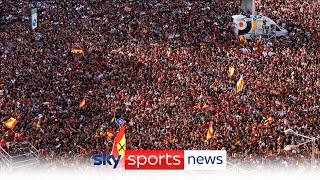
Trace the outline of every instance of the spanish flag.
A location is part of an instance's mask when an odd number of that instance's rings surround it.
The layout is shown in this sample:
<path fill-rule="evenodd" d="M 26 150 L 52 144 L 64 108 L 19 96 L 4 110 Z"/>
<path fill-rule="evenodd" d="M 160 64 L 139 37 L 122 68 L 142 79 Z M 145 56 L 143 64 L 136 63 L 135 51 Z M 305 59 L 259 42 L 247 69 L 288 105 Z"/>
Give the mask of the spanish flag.
<path fill-rule="evenodd" d="M 14 127 L 17 125 L 18 121 L 14 118 L 12 117 L 5 122 L 3 122 L 5 126 L 11 129 L 11 130 L 15 128 Z"/>
<path fill-rule="evenodd" d="M 273 124 L 272 123 L 274 119 L 272 118 L 274 117 L 268 117 L 265 121 L 265 125 Z"/>
<path fill-rule="evenodd" d="M 36 127 L 37 128 L 41 128 L 41 120 L 39 119 L 38 121 L 34 121 L 32 124 L 32 126 Z"/>
<path fill-rule="evenodd" d="M 110 130 L 107 130 L 106 136 L 107 140 L 111 140 L 114 136 L 114 132 L 111 128 Z"/>
<path fill-rule="evenodd" d="M 232 77 L 235 71 L 235 68 L 233 66 L 229 66 L 228 73 L 228 77 Z"/>
<path fill-rule="evenodd" d="M 212 120 L 209 125 L 209 126 L 206 139 L 207 141 L 212 138 L 213 134 L 213 130 L 212 123 L 213 125 Z"/>
<path fill-rule="evenodd" d="M 123 9 L 128 13 L 131 13 L 132 12 L 132 8 L 131 8 L 127 6 Z"/>
<path fill-rule="evenodd" d="M 77 49 L 75 48 L 71 50 L 71 52 L 72 54 L 80 56 L 84 56 L 84 51 L 81 49 Z"/>
<path fill-rule="evenodd" d="M 85 98 L 80 102 L 79 107 L 79 108 L 83 108 L 85 106 L 86 102 Z"/>
<path fill-rule="evenodd" d="M 120 155 L 121 155 L 121 159 L 124 158 L 126 149 L 126 145 L 125 130 L 125 126 L 121 126 L 119 131 L 117 135 L 114 140 L 113 146 L 111 154 L 115 156 L 116 157 Z"/>
<path fill-rule="evenodd" d="M 40 118 L 37 122 L 36 126 L 37 128 L 41 128 L 41 122 Z"/>
<path fill-rule="evenodd" d="M 244 80 L 242 74 L 236 85 L 236 92 L 238 93 L 242 92 L 242 91 L 244 87 Z"/>

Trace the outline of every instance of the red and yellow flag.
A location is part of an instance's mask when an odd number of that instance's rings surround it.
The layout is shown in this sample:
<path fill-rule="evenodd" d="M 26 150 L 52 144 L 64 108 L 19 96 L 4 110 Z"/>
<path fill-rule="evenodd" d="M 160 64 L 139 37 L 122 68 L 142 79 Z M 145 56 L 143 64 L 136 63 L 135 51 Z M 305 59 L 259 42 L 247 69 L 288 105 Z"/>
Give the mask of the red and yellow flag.
<path fill-rule="evenodd" d="M 245 84 L 244 79 L 242 75 L 241 76 L 236 85 L 236 92 L 238 93 L 242 92 L 242 91 L 244 87 L 244 82 Z"/>
<path fill-rule="evenodd" d="M 106 136 L 107 140 L 111 140 L 114 136 L 114 131 L 112 129 L 108 129 L 110 130 L 107 130 Z"/>
<path fill-rule="evenodd" d="M 131 8 L 127 6 L 123 9 L 127 12 L 130 13 L 132 12 L 132 8 Z"/>
<path fill-rule="evenodd" d="M 37 128 L 41 128 L 41 122 L 40 118 L 37 122 L 36 126 Z"/>
<path fill-rule="evenodd" d="M 14 127 L 17 125 L 18 121 L 14 118 L 12 117 L 5 122 L 3 122 L 5 126 L 11 129 L 11 130 L 15 128 Z"/>
<path fill-rule="evenodd" d="M 212 120 L 209 125 L 209 126 L 206 139 L 207 141 L 212 138 L 213 134 L 213 125 Z"/>
<path fill-rule="evenodd" d="M 272 118 L 274 117 L 268 117 L 265 121 L 265 125 L 267 125 L 272 124 L 274 119 Z"/>
<path fill-rule="evenodd" d="M 111 155 L 114 155 L 116 157 L 120 155 L 121 155 L 121 159 L 124 158 L 126 149 L 126 145 L 125 130 L 125 126 L 121 126 L 119 131 L 116 137 L 115 137 L 112 150 Z"/>
<path fill-rule="evenodd" d="M 83 108 L 86 104 L 86 102 L 85 98 L 80 102 L 79 107 L 79 108 Z"/>
<path fill-rule="evenodd" d="M 85 55 L 83 50 L 81 49 L 77 49 L 75 48 L 71 50 L 71 53 L 75 54 L 73 55 L 84 56 Z"/>
<path fill-rule="evenodd" d="M 232 77 L 235 71 L 235 68 L 233 66 L 229 66 L 228 72 L 228 76 L 229 78 Z"/>

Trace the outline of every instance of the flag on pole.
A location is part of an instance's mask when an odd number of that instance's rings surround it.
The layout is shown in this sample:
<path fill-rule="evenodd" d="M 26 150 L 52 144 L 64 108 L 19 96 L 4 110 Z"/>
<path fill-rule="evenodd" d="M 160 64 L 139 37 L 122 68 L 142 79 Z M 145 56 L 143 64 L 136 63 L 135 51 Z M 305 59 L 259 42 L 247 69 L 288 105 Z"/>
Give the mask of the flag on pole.
<path fill-rule="evenodd" d="M 209 125 L 209 126 L 206 138 L 207 141 L 212 138 L 213 134 L 213 122 L 211 121 Z"/>
<path fill-rule="evenodd" d="M 268 117 L 265 121 L 265 125 L 273 124 L 272 123 L 274 119 L 272 118 L 274 117 Z"/>
<path fill-rule="evenodd" d="M 131 13 L 132 12 L 132 8 L 131 8 L 127 6 L 123 9 L 128 13 Z"/>
<path fill-rule="evenodd" d="M 37 128 L 41 128 L 41 120 L 40 118 L 37 122 L 36 126 Z"/>
<path fill-rule="evenodd" d="M 71 50 L 71 53 L 75 55 L 82 56 L 80 57 L 84 56 L 84 51 L 81 49 L 77 49 L 75 48 Z"/>
<path fill-rule="evenodd" d="M 79 107 L 79 108 L 83 108 L 85 106 L 86 102 L 85 98 L 80 102 Z"/>
<path fill-rule="evenodd" d="M 17 125 L 18 121 L 14 118 L 12 117 L 5 122 L 3 122 L 5 126 L 11 129 L 11 130 L 15 128 L 14 127 Z"/>
<path fill-rule="evenodd" d="M 37 8 L 33 8 L 31 11 L 31 20 L 32 30 L 34 30 L 37 26 Z"/>
<path fill-rule="evenodd" d="M 111 140 L 114 136 L 114 131 L 112 129 L 108 129 L 110 130 L 107 130 L 106 136 L 107 140 Z"/>
<path fill-rule="evenodd" d="M 238 93 L 242 92 L 242 91 L 244 87 L 244 79 L 242 75 L 241 76 L 236 85 L 236 92 Z"/>
<path fill-rule="evenodd" d="M 117 156 L 121 155 L 121 159 L 124 158 L 126 149 L 126 145 L 125 130 L 125 126 L 121 126 L 119 131 L 116 137 L 115 137 L 112 150 L 111 155 L 113 155 L 117 157 Z"/>
<path fill-rule="evenodd" d="M 228 77 L 232 77 L 235 71 L 235 68 L 233 66 L 229 66 L 228 73 Z"/>

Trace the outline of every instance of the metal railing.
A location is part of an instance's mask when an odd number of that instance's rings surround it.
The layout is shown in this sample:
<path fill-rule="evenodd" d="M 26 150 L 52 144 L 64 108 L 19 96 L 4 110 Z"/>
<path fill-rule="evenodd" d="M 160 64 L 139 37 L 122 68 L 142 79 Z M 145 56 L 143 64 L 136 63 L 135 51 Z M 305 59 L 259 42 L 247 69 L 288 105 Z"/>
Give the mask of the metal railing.
<path fill-rule="evenodd" d="M 39 151 L 33 146 L 29 143 L 27 142 L 23 142 L 25 143 L 17 144 L 12 144 L 6 151 L 4 148 L 0 147 L 0 167 L 3 169 L 16 169 L 25 167 L 35 165 L 40 163 L 39 158 Z M 12 148 L 14 152 L 10 152 Z"/>
<path fill-rule="evenodd" d="M 0 166 L 10 167 L 8 166 L 10 166 L 11 158 L 10 160 L 11 156 L 0 146 Z"/>

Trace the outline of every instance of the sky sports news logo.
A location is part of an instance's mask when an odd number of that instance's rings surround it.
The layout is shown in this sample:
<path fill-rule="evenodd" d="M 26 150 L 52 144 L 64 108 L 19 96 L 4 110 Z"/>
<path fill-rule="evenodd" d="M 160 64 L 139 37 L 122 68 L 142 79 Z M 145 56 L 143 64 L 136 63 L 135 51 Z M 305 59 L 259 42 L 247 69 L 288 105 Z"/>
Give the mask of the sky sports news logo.
<path fill-rule="evenodd" d="M 127 150 L 125 153 L 124 166 L 126 170 L 222 170 L 226 169 L 226 151 L 222 150 L 184 150 L 186 151 L 180 150 Z M 113 166 L 113 168 L 117 168 L 120 161 L 121 157 L 115 157 L 111 155 L 105 154 L 106 155 L 100 154 L 93 157 L 94 161 L 94 165 L 102 165 Z"/>

